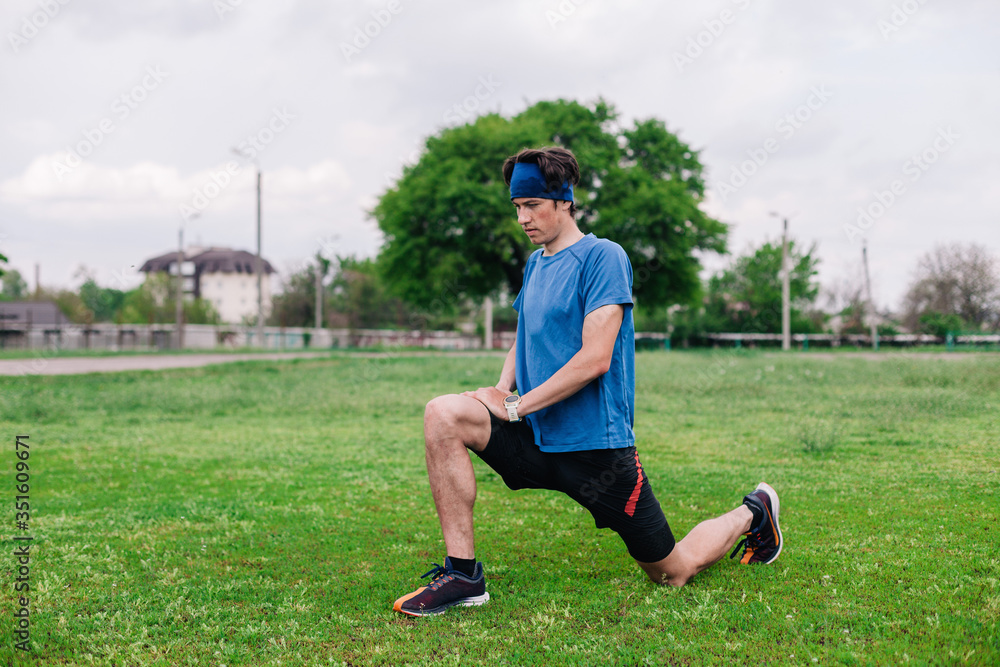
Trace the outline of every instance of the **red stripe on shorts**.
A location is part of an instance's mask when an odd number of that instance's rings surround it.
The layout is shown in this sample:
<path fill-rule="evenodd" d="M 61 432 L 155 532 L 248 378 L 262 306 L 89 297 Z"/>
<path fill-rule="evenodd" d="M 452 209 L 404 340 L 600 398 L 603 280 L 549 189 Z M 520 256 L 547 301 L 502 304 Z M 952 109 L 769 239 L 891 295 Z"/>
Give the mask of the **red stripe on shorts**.
<path fill-rule="evenodd" d="M 638 473 L 636 485 L 625 507 L 625 512 L 628 516 L 633 517 L 636 508 L 636 505 L 640 495 L 642 485 L 643 477 L 641 464 L 637 452 L 635 458 Z"/>

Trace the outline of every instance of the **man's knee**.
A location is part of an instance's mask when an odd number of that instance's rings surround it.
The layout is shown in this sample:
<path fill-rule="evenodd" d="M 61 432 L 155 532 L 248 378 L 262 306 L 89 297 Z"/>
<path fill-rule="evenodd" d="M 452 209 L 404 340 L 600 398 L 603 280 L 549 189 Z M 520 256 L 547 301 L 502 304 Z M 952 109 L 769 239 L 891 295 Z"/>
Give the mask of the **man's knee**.
<path fill-rule="evenodd" d="M 691 580 L 696 572 L 686 564 L 682 554 L 675 549 L 668 557 L 656 563 L 644 563 L 637 561 L 641 568 L 654 583 L 676 587 L 682 587 Z"/>
<path fill-rule="evenodd" d="M 460 395 L 450 394 L 436 397 L 428 402 L 425 407 L 425 412 L 424 421 L 425 425 L 431 425 L 443 427 L 457 427 L 459 420 L 460 412 L 456 404 L 456 399 L 461 399 Z"/>
<path fill-rule="evenodd" d="M 454 393 L 437 397 L 428 402 L 425 408 L 424 427 L 427 446 L 456 438 L 461 440 L 465 445 L 475 449 L 484 446 L 489 437 L 489 417 L 485 410 L 483 415 L 479 415 L 475 408 L 479 403 L 474 399 Z M 481 423 L 479 417 L 485 420 Z"/>

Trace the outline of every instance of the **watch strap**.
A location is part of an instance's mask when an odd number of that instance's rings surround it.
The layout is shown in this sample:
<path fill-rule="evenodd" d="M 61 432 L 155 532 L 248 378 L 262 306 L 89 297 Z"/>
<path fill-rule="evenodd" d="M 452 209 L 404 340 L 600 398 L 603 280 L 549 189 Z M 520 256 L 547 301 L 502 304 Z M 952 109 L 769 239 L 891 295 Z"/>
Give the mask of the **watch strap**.
<path fill-rule="evenodd" d="M 508 414 L 508 418 L 509 422 L 518 422 L 522 419 L 518 416 L 517 409 L 520 403 L 520 398 L 515 402 L 509 403 L 505 400 L 503 404 L 506 409 Z"/>

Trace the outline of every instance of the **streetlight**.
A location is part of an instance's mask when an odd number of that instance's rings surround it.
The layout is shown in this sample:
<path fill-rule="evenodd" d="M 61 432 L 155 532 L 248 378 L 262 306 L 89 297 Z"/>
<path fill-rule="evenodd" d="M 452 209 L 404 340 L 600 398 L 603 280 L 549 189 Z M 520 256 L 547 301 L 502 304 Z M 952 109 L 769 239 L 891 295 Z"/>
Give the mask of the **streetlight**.
<path fill-rule="evenodd" d="M 867 299 L 866 308 L 870 327 L 872 346 L 873 350 L 877 351 L 879 347 L 879 342 L 876 318 L 876 313 L 873 302 L 872 297 L 870 276 L 868 263 L 867 246 L 866 238 L 863 242 L 862 249 L 864 272 Z"/>
<path fill-rule="evenodd" d="M 321 330 L 323 326 L 323 279 L 325 275 L 325 270 L 330 268 L 332 261 L 322 257 L 323 248 L 316 252 L 315 283 L 315 325 L 317 341 Z M 330 243 L 340 238 L 339 233 L 331 236 L 327 237 L 326 241 Z"/>
<path fill-rule="evenodd" d="M 183 222 L 179 227 L 178 241 L 176 290 L 177 290 L 175 309 L 175 322 L 177 343 L 176 348 L 179 350 L 183 349 L 184 326 L 183 325 L 183 265 L 184 261 L 183 242 Z"/>
<path fill-rule="evenodd" d="M 782 349 L 786 351 L 791 349 L 790 320 L 790 272 L 788 264 L 788 219 L 784 216 L 783 220 L 782 255 Z M 783 217 L 773 211 L 769 213 L 773 217 Z"/>
<path fill-rule="evenodd" d="M 177 350 L 183 349 L 184 331 L 184 323 L 183 302 L 184 286 L 183 267 L 185 260 L 183 246 L 183 232 L 184 218 L 179 225 L 178 242 L 177 271 L 176 287 L 177 293 L 175 308 L 175 325 L 177 337 Z M 196 219 L 200 214 L 194 213 L 187 220 Z"/>
<path fill-rule="evenodd" d="M 254 270 L 257 275 L 258 306 L 256 332 L 260 347 L 266 347 L 264 339 L 264 317 L 262 289 L 262 281 L 263 265 L 261 253 L 261 168 L 256 159 L 250 158 L 235 147 L 230 150 L 238 155 L 252 161 L 255 165 L 257 174 L 256 183 L 257 210 L 256 225 L 256 232 L 257 244 Z"/>

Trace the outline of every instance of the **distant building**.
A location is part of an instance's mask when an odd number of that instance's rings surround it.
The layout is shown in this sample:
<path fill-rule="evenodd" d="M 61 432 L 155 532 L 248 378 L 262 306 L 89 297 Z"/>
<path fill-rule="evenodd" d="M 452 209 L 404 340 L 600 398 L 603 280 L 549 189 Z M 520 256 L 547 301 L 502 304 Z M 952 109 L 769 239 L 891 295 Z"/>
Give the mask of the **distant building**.
<path fill-rule="evenodd" d="M 201 298 L 211 303 L 223 321 L 229 323 L 240 323 L 246 318 L 255 321 L 257 313 L 257 277 L 254 271 L 256 256 L 246 251 L 214 247 L 208 249 L 200 248 L 185 249 L 182 269 L 184 293 L 192 298 Z M 177 276 L 177 252 L 173 251 L 147 260 L 140 269 L 145 274 L 163 272 Z M 269 262 L 262 258 L 262 282 L 263 306 L 265 317 L 271 312 L 270 277 L 275 271 Z"/>
<path fill-rule="evenodd" d="M 67 323 L 66 319 L 55 303 L 47 301 L 27 301 L 23 302 L 0 302 L 0 348 L 15 347 L 23 347 L 28 339 L 32 330 L 50 330 Z"/>
<path fill-rule="evenodd" d="M 45 301 L 28 301 L 6 302 L 0 301 L 0 329 L 18 329 L 51 327 L 67 323 L 67 319 L 53 302 Z"/>

